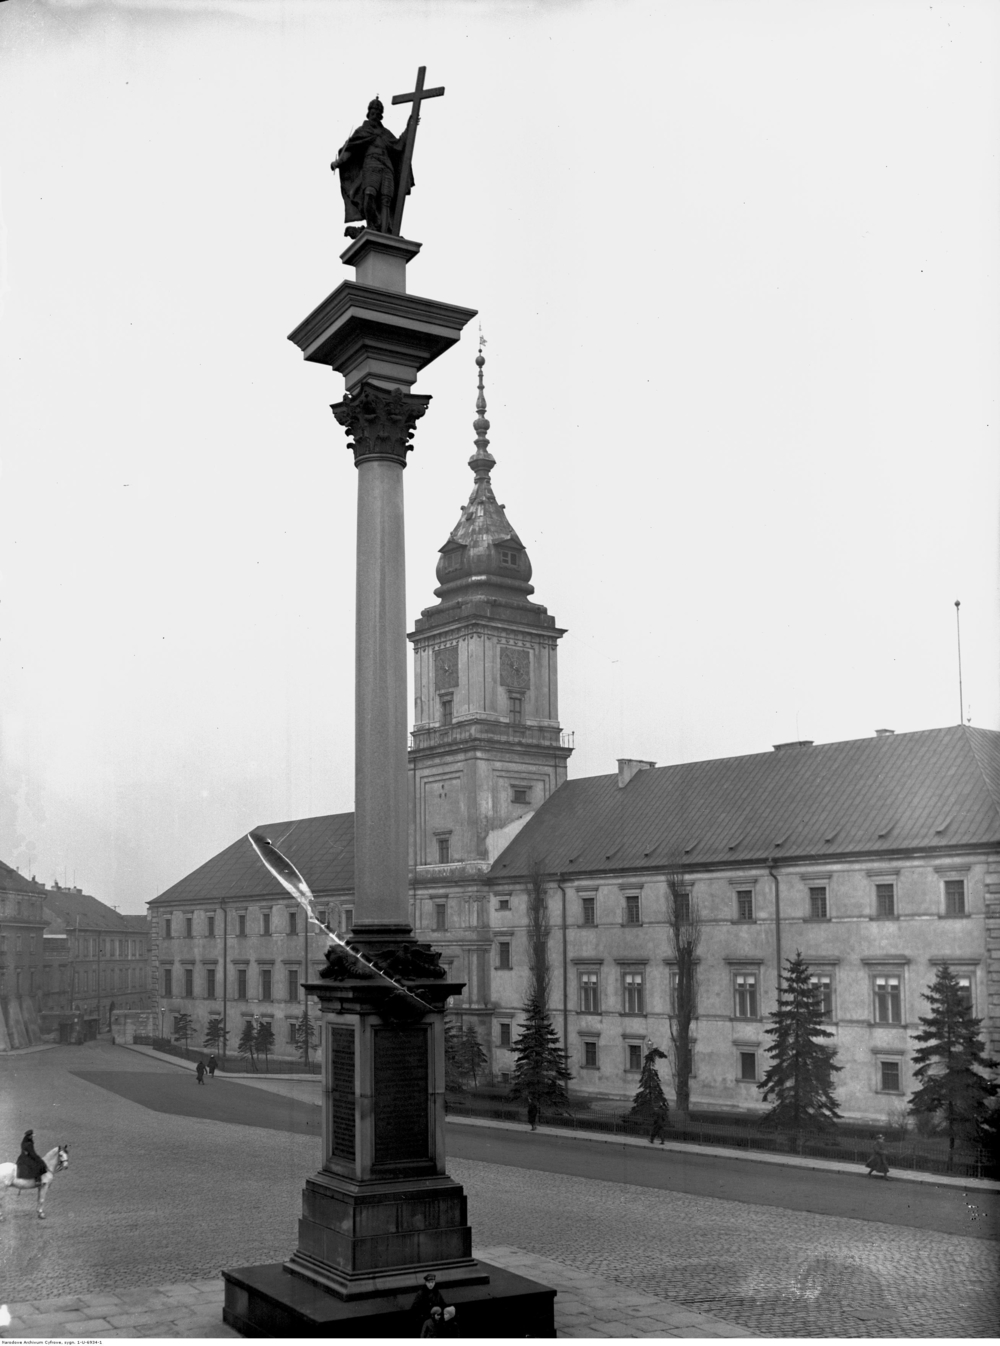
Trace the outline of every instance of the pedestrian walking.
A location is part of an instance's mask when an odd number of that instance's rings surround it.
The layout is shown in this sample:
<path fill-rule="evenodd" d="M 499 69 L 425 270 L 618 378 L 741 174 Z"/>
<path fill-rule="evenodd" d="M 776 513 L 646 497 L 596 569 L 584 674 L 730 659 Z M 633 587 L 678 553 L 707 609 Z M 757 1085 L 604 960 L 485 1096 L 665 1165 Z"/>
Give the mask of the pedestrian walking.
<path fill-rule="evenodd" d="M 218 1065 L 216 1057 L 213 1052 L 208 1059 L 207 1066 L 210 1077 L 214 1078 L 215 1073 Z"/>
<path fill-rule="evenodd" d="M 534 1098 L 530 1098 L 527 1107 L 527 1118 L 531 1131 L 537 1130 L 537 1122 L 539 1110 L 537 1103 Z"/>
<path fill-rule="evenodd" d="M 199 1060 L 196 1066 L 196 1075 L 198 1084 L 203 1085 L 206 1071 L 205 1065 L 203 1061 Z"/>
<path fill-rule="evenodd" d="M 880 1134 L 875 1138 L 872 1155 L 866 1163 L 869 1178 L 877 1174 L 887 1179 L 889 1175 L 889 1166 L 884 1147 L 885 1136 Z"/>
<path fill-rule="evenodd" d="M 652 1145 L 657 1138 L 662 1146 L 664 1144 L 666 1121 L 666 1115 L 662 1109 L 657 1109 L 653 1116 L 653 1120 L 649 1137 L 649 1143 Z"/>

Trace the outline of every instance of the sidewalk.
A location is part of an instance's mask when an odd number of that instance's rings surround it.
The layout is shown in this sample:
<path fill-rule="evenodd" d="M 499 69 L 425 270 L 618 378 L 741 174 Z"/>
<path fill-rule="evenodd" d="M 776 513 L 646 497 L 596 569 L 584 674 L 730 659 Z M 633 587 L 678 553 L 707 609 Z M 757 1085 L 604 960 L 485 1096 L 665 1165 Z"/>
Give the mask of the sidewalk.
<path fill-rule="evenodd" d="M 674 1152 L 733 1159 L 827 1172 L 859 1174 L 858 1164 L 783 1154 L 668 1141 L 660 1148 Z M 949 1176 L 893 1167 L 891 1180 L 914 1182 L 970 1190 L 1000 1192 L 1000 1181 Z M 649 1148 L 649 1141 L 641 1137 L 587 1131 L 546 1125 L 538 1134 L 594 1143 Z M 224 1079 L 285 1092 L 285 1083 L 305 1084 L 313 1087 L 318 1103 L 321 1080 L 319 1076 L 275 1075 L 245 1076 L 221 1075 Z M 526 1123 L 448 1115 L 447 1123 L 517 1131 L 528 1131 Z M 128 1045 L 127 1049 L 145 1054 L 188 1070 L 194 1070 L 194 1064 L 144 1046 Z"/>
<path fill-rule="evenodd" d="M 223 1283 L 220 1279 L 10 1304 L 11 1324 L 0 1332 L 0 1340 L 140 1338 L 192 1339 L 237 1338 L 238 1334 L 222 1322 Z M 476 1247 L 473 1254 L 489 1262 L 557 1289 L 554 1314 L 558 1337 L 745 1338 L 754 1335 L 748 1329 L 543 1258 L 509 1247 Z"/>

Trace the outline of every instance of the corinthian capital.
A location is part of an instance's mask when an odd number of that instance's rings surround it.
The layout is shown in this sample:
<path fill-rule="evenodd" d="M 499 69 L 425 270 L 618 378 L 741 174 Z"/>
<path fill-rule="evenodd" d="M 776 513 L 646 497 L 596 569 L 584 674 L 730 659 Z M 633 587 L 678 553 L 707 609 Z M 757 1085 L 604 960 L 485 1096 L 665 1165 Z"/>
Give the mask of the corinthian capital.
<path fill-rule="evenodd" d="M 404 393 L 398 387 L 391 392 L 372 385 L 365 385 L 357 394 L 345 396 L 342 402 L 332 405 L 333 414 L 353 441 L 348 446 L 354 454 L 356 467 L 363 461 L 374 458 L 395 460 L 405 466 L 406 454 L 413 447 L 410 441 L 414 433 L 416 421 L 425 413 L 431 397 Z"/>

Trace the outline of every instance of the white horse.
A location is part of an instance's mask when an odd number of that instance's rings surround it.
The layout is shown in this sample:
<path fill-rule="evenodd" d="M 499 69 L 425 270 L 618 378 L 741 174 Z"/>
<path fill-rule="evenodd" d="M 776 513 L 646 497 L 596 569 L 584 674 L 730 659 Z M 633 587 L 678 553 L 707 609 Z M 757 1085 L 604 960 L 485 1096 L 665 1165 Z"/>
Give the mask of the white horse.
<path fill-rule="evenodd" d="M 12 1162 L 0 1164 L 0 1220 L 3 1219 L 2 1199 L 6 1189 L 12 1187 L 18 1191 L 33 1188 L 38 1189 L 37 1208 L 38 1219 L 45 1218 L 43 1206 L 47 1189 L 56 1174 L 69 1167 L 68 1145 L 56 1145 L 42 1157 L 48 1171 L 39 1179 L 21 1179 L 16 1176 L 16 1163 Z"/>

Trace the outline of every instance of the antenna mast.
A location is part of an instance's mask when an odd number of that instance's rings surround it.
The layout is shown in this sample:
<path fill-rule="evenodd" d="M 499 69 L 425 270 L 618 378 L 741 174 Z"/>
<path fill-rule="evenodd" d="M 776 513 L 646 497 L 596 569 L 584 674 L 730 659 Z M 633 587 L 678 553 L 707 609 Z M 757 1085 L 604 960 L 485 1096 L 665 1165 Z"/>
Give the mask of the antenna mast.
<path fill-rule="evenodd" d="M 960 623 L 960 600 L 956 600 L 954 605 L 956 610 L 957 649 L 958 655 L 958 671 L 960 706 L 960 714 L 959 725 L 964 724 L 964 702 L 962 684 L 961 646 Z"/>

